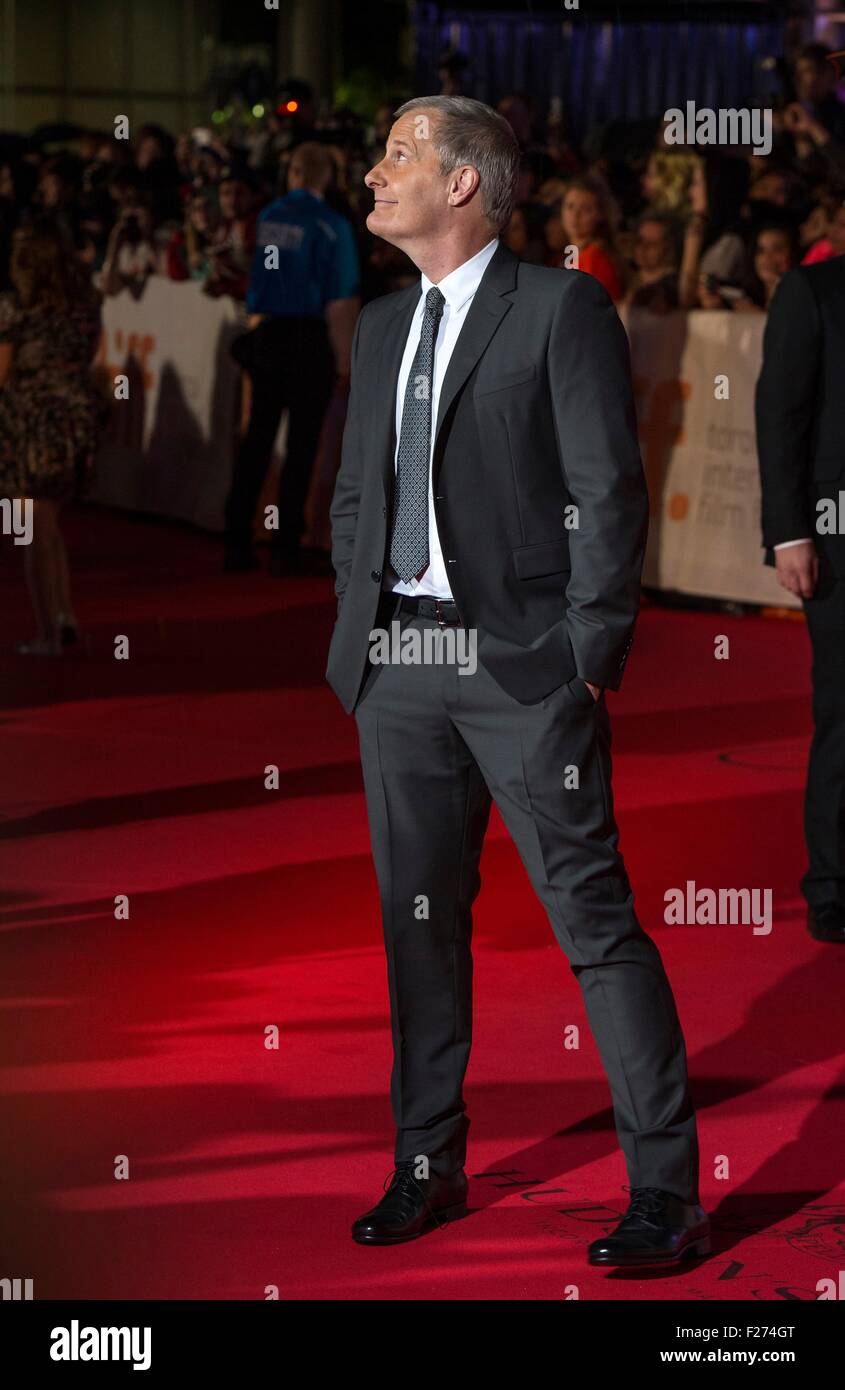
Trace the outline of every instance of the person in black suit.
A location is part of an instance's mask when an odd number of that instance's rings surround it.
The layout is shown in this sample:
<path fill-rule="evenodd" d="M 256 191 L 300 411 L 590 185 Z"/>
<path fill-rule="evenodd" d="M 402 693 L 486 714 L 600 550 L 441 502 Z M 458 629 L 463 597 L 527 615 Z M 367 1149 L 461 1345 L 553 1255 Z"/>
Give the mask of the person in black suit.
<path fill-rule="evenodd" d="M 813 936 L 825 942 L 845 943 L 845 816 L 842 809 L 845 780 L 845 504 L 842 479 L 845 458 L 845 256 L 788 271 L 773 297 L 765 332 L 763 364 L 756 391 L 756 429 L 761 480 L 763 541 L 768 562 L 775 565 L 780 584 L 802 600 L 811 642 L 814 734 L 811 746 L 805 798 L 805 832 L 809 863 L 800 885 L 808 904 L 808 927 Z"/>
<path fill-rule="evenodd" d="M 660 954 L 637 920 L 612 809 L 609 722 L 604 690 L 620 688 L 638 607 L 648 508 L 634 418 L 627 339 L 607 292 L 587 274 L 522 264 L 498 238 L 511 213 L 520 151 L 505 119 L 480 102 L 459 95 L 415 99 L 398 109 L 383 158 L 364 179 L 375 196 L 368 229 L 403 250 L 421 270 L 421 283 L 368 304 L 357 321 L 352 354 L 350 405 L 331 513 L 338 610 L 326 677 L 358 727 L 372 844 L 382 903 L 394 1050 L 391 1096 L 397 1130 L 392 1180 L 384 1198 L 352 1225 L 353 1238 L 364 1245 L 405 1241 L 466 1212 L 466 1109 L 462 1088 L 471 1042 L 471 908 L 480 886 L 479 861 L 492 799 L 496 801 L 578 982 L 607 1075 L 632 1190 L 627 1213 L 612 1233 L 589 1246 L 591 1264 L 664 1264 L 710 1250 L 709 1221 L 699 1204 L 698 1142 L 682 1032 Z M 434 630 L 474 645 L 475 660 L 375 661 L 371 633 L 394 631 L 423 651 Z"/>

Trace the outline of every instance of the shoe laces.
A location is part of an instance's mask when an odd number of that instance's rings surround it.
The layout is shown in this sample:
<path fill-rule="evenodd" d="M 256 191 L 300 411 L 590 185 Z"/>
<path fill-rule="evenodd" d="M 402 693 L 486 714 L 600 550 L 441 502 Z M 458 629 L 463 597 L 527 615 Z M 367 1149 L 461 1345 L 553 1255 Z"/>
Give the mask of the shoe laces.
<path fill-rule="evenodd" d="M 413 1175 L 412 1166 L 407 1163 L 400 1163 L 394 1167 L 384 1180 L 383 1191 L 387 1192 L 389 1187 L 395 1182 L 397 1187 L 403 1190 L 417 1189 L 418 1185 Z"/>
<path fill-rule="evenodd" d="M 383 1185 L 383 1191 L 387 1194 L 389 1190 L 393 1191 L 402 1196 L 412 1197 L 417 1196 L 421 1198 L 428 1212 L 438 1227 L 447 1224 L 439 1220 L 437 1213 L 431 1207 L 423 1190 L 414 1176 L 412 1163 L 400 1163 L 395 1166 L 387 1176 Z"/>
<path fill-rule="evenodd" d="M 661 1189 L 653 1187 L 630 1187 L 626 1185 L 624 1189 L 632 1193 L 627 1216 L 635 1216 L 646 1218 L 659 1212 L 666 1206 L 667 1194 Z"/>

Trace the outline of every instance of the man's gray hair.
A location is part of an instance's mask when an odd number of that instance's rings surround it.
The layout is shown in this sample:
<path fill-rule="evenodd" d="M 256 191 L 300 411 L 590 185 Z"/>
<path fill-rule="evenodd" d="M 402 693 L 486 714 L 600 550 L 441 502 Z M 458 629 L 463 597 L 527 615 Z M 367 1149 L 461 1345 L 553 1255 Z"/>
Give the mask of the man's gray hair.
<path fill-rule="evenodd" d="M 508 223 L 512 211 L 520 158 L 519 144 L 508 122 L 491 107 L 477 100 L 463 96 L 436 95 L 415 98 L 404 103 L 394 112 L 395 118 L 414 110 L 428 109 L 437 114 L 430 136 L 437 154 L 441 174 L 445 174 L 462 165 L 471 165 L 479 174 L 479 190 L 483 214 L 499 231 Z"/>

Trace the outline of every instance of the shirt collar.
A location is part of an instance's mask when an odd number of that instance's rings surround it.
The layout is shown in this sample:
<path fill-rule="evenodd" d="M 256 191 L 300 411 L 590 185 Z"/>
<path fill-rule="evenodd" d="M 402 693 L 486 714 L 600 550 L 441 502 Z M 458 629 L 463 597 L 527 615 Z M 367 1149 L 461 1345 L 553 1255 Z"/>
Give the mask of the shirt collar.
<path fill-rule="evenodd" d="M 475 294 L 485 271 L 499 244 L 498 238 L 494 238 L 474 256 L 456 268 L 437 283 L 437 287 L 442 293 L 450 310 L 457 311 Z M 425 297 L 434 284 L 423 272 L 421 278 L 421 297 Z"/>

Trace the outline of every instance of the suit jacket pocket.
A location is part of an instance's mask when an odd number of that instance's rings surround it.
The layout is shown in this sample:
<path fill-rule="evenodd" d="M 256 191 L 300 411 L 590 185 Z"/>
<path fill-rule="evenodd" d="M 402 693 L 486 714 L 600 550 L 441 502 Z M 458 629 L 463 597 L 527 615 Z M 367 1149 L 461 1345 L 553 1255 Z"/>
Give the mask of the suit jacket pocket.
<path fill-rule="evenodd" d="M 562 572 L 568 572 L 571 568 L 568 539 L 566 537 L 516 548 L 512 552 L 514 567 L 518 578 L 523 579 L 537 578 Z"/>
<path fill-rule="evenodd" d="M 499 374 L 490 379 L 477 380 L 473 393 L 475 399 L 528 382 L 536 378 L 537 373 L 535 364 L 531 363 Z"/>
<path fill-rule="evenodd" d="M 575 676 L 563 687 L 576 703 L 584 707 L 595 708 L 598 703 L 582 678 Z"/>

